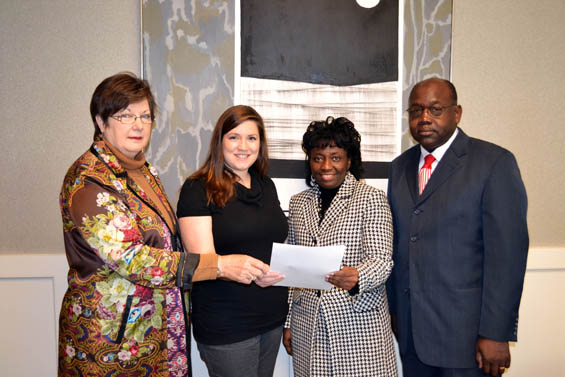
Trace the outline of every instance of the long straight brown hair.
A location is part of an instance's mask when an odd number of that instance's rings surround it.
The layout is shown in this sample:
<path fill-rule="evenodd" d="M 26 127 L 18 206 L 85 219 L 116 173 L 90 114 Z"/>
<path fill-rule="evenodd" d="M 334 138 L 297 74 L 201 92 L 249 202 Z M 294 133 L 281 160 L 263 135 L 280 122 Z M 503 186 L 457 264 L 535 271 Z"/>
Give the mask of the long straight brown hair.
<path fill-rule="evenodd" d="M 224 135 L 244 122 L 250 120 L 255 122 L 258 129 L 260 140 L 260 148 L 257 159 L 251 168 L 255 170 L 262 179 L 267 174 L 269 163 L 265 129 L 262 117 L 251 106 L 237 105 L 229 108 L 220 116 L 214 128 L 210 142 L 209 152 L 206 160 L 202 166 L 194 173 L 190 177 L 190 179 L 202 179 L 205 184 L 207 201 L 221 208 L 235 195 L 235 184 L 239 177 L 225 164 L 223 150 L 223 139 Z"/>

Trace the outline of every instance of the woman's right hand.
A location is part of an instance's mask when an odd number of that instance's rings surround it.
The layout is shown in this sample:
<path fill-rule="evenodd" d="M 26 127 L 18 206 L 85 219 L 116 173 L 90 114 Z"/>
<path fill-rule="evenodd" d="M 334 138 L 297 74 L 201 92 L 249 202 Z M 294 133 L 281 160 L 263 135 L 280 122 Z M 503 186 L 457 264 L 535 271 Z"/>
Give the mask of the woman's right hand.
<path fill-rule="evenodd" d="M 231 280 L 245 284 L 250 284 L 256 279 L 262 277 L 269 272 L 269 266 L 261 261 L 247 255 L 233 254 L 231 255 L 220 255 L 218 258 L 218 266 L 221 272 L 219 278 Z"/>
<path fill-rule="evenodd" d="M 291 336 L 291 333 L 290 328 L 284 328 L 283 331 L 283 344 L 285 348 L 287 353 L 292 356 Z"/>
<path fill-rule="evenodd" d="M 258 277 L 255 281 L 256 284 L 262 288 L 269 287 L 283 280 L 285 277 L 284 275 L 278 272 L 270 270 L 269 272 L 265 274 L 262 277 Z"/>

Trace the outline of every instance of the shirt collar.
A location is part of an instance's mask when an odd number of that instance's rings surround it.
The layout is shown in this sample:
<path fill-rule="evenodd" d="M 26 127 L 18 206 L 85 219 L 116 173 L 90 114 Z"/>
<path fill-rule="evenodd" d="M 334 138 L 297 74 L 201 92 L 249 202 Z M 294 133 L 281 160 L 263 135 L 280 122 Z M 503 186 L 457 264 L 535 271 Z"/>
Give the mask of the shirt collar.
<path fill-rule="evenodd" d="M 431 153 L 435 159 L 434 164 L 436 164 L 440 161 L 455 139 L 458 134 L 459 130 L 457 127 L 456 129 L 448 140 L 442 145 L 438 147 Z M 420 145 L 420 152 L 421 150 L 420 159 L 420 164 L 422 165 L 426 156 L 430 153 L 424 147 Z"/>

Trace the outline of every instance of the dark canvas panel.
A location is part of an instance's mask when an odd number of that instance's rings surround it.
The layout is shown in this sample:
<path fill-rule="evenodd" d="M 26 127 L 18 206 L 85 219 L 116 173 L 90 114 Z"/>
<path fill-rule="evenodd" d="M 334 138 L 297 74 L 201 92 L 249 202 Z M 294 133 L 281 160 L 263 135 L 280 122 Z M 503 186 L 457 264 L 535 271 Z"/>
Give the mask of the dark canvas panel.
<path fill-rule="evenodd" d="M 241 4 L 241 76 L 342 86 L 397 81 L 398 77 L 398 0 L 382 0 L 377 7 L 369 9 L 362 8 L 353 0 L 287 0 L 283 1 L 243 0 Z"/>

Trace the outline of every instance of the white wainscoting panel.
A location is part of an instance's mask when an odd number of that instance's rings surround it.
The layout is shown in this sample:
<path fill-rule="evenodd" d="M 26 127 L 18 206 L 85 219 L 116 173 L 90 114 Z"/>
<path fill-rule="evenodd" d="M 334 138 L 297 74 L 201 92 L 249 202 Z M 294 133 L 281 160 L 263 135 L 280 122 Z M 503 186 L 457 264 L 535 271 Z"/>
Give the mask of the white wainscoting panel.
<path fill-rule="evenodd" d="M 67 286 L 66 275 L 68 269 L 65 254 L 47 255 L 21 255 L 0 255 L 0 264 L 0 333 L 2 337 L 0 344 L 0 374 L 4 376 L 47 376 L 56 376 L 57 366 L 57 347 L 58 319 L 61 302 Z"/>
<path fill-rule="evenodd" d="M 66 287 L 67 262 L 64 254 L 20 254 L 16 255 L 0 255 L 0 333 L 2 337 L 0 344 L 0 375 L 5 376 L 36 377 L 55 377 L 57 365 L 57 329 L 60 306 Z M 565 359 L 563 352 L 565 305 L 565 248 L 539 248 L 530 250 L 524 289 L 520 311 L 519 342 L 511 345 L 512 365 L 505 377 L 553 376 L 565 376 Z M 292 377 L 291 361 L 281 346 L 274 377 Z M 192 351 L 194 377 L 203 377 L 207 375 L 205 367 L 199 357 L 194 341 Z"/>
<path fill-rule="evenodd" d="M 539 249 L 530 249 L 526 274 L 519 315 L 518 338 L 518 343 L 511 343 L 511 368 L 503 375 L 507 377 L 529 377 L 540 376 L 565 377 L 565 327 L 563 323 L 565 319 L 565 248 L 541 248 Z"/>

